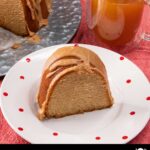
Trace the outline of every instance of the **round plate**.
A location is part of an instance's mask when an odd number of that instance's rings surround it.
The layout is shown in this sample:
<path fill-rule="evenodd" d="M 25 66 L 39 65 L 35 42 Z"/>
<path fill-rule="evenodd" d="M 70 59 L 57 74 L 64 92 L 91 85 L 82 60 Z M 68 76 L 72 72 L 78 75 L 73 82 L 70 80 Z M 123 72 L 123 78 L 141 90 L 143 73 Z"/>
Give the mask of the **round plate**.
<path fill-rule="evenodd" d="M 18 134 L 31 143 L 45 143 L 50 144 L 65 143 L 69 144 L 76 143 L 84 144 L 97 143 L 110 143 L 127 143 L 132 139 L 144 128 L 148 121 L 150 116 L 150 86 L 149 82 L 143 73 L 131 62 L 129 60 L 118 54 L 103 48 L 88 45 L 80 44 L 80 46 L 88 48 L 95 52 L 103 61 L 106 67 L 111 89 L 115 102 L 112 108 L 71 116 L 59 119 L 51 119 L 44 121 L 39 121 L 36 116 L 37 114 L 36 95 L 39 84 L 40 78 L 44 64 L 48 57 L 60 47 L 72 45 L 70 44 L 66 45 L 61 45 L 49 47 L 33 53 L 27 56 L 17 63 L 8 73 L 3 82 L 0 95 L 1 97 L 1 108 L 4 116 L 10 125 Z"/>
<path fill-rule="evenodd" d="M 21 47 L 15 50 L 11 48 L 1 51 L 0 52 L 0 76 L 1 76 L 5 75 L 12 66 L 19 60 L 23 57 L 33 52 L 46 47 L 55 45 L 59 44 L 68 43 L 72 38 L 76 32 L 80 23 L 81 17 L 81 7 L 80 0 L 53 0 L 53 10 L 52 15 L 49 16 L 49 22 L 48 26 L 42 28 L 42 29 L 36 34 L 40 36 L 41 40 L 39 44 L 33 44 L 26 40 L 21 43 Z M 3 37 L 0 41 L 7 40 L 9 43 L 12 39 L 12 35 L 10 35 L 5 33 L 4 32 Z"/>

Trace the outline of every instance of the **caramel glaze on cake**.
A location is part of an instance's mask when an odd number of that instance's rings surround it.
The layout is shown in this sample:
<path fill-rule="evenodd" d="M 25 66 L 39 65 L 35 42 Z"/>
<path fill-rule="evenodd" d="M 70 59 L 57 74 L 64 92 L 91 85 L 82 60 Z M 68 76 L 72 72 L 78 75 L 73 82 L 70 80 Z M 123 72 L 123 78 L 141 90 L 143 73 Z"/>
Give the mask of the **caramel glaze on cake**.
<path fill-rule="evenodd" d="M 61 48 L 54 53 L 47 61 L 44 68 L 40 85 L 37 98 L 40 109 L 39 110 L 39 119 L 42 120 L 46 118 L 58 118 L 66 116 L 100 109 L 110 107 L 113 105 L 113 99 L 110 90 L 105 67 L 103 63 L 97 55 L 88 49 L 77 46 L 70 46 Z"/>
<path fill-rule="evenodd" d="M 51 9 L 51 1 L 49 0 L 0 0 L 0 27 L 6 28 L 7 29 L 19 35 L 25 36 L 26 35 L 32 35 L 41 27 L 48 24 L 48 18 L 49 12 Z"/>

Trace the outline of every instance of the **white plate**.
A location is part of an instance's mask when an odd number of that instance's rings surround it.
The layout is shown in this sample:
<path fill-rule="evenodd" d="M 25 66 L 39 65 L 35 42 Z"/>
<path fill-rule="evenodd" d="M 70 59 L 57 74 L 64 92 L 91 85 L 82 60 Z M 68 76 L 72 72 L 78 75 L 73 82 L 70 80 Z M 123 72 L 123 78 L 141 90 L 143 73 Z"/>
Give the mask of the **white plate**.
<path fill-rule="evenodd" d="M 100 56 L 106 66 L 109 78 L 112 93 L 115 100 L 115 104 L 112 108 L 103 110 L 86 113 L 84 114 L 71 116 L 59 119 L 52 119 L 42 122 L 38 120 L 36 116 L 37 112 L 35 98 L 43 66 L 47 58 L 55 51 L 59 48 L 63 46 L 69 46 L 67 45 L 60 45 L 47 48 L 31 54 L 27 56 L 17 63 L 9 72 L 5 78 L 2 85 L 1 92 L 1 108 L 4 115 L 6 119 L 12 128 L 21 136 L 28 141 L 32 143 L 45 143 L 50 144 L 65 143 L 69 144 L 70 143 L 85 143 L 89 144 L 94 143 L 127 143 L 132 139 L 144 128 L 148 121 L 150 116 L 150 86 L 149 82 L 143 73 L 131 62 L 128 59 L 124 58 L 118 54 L 102 48 L 94 46 L 80 44 L 80 46 L 88 48 L 92 50 Z"/>

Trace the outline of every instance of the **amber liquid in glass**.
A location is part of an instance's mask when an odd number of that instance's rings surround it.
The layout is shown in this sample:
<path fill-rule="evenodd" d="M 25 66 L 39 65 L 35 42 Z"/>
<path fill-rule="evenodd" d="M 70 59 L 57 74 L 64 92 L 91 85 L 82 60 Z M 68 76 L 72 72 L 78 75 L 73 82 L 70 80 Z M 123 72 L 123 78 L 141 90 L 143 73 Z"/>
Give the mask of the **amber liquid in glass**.
<path fill-rule="evenodd" d="M 94 32 L 95 33 L 97 38 L 110 45 L 115 46 L 119 46 L 124 45 L 130 42 L 134 37 L 139 27 L 143 12 L 144 4 L 144 0 L 91 0 L 90 3 L 90 12 L 92 25 L 91 23 L 90 27 Z"/>

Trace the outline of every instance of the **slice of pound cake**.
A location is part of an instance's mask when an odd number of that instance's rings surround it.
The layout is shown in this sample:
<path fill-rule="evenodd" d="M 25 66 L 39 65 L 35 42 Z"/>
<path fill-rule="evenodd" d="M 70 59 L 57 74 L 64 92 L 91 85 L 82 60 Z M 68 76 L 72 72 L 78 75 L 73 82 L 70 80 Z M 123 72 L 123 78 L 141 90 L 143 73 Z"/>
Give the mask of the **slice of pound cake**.
<path fill-rule="evenodd" d="M 110 107 L 113 105 L 113 98 L 112 98 L 105 67 L 103 63 L 97 55 L 93 52 L 85 48 L 77 46 L 70 46 L 61 48 L 54 53 L 47 61 L 44 68 L 39 89 L 38 94 L 38 98 L 37 96 L 39 107 L 39 119 L 42 120 L 46 118 L 58 118 L 81 113 L 97 110 Z"/>

